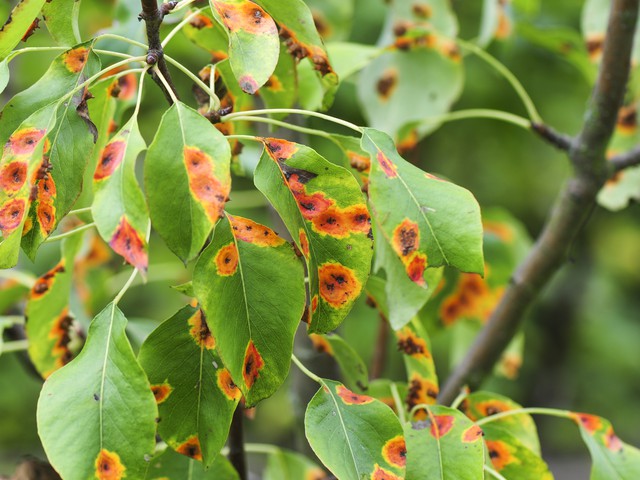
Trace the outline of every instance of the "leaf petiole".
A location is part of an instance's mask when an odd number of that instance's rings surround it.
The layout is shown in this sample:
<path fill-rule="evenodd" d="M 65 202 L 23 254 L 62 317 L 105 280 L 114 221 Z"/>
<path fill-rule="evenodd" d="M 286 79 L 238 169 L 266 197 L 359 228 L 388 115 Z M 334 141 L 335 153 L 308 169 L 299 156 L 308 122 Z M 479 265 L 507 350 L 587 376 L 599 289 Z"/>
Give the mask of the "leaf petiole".
<path fill-rule="evenodd" d="M 295 125 L 289 123 L 266 117 L 248 116 L 236 116 L 228 121 L 246 121 L 251 122 L 264 123 L 273 125 L 288 129 L 294 131 L 311 135 L 320 136 L 326 138 L 331 138 L 331 135 L 323 131 L 304 127 Z"/>
<path fill-rule="evenodd" d="M 485 464 L 483 467 L 484 471 L 491 475 L 493 477 L 498 480 L 505 480 L 507 479 L 495 470 Z"/>
<path fill-rule="evenodd" d="M 486 417 L 476 421 L 476 425 L 480 426 L 510 416 L 521 414 L 529 414 L 544 415 L 570 419 L 571 417 L 571 412 L 566 410 L 553 409 L 549 408 L 537 408 L 524 408 L 505 411 Z"/>
<path fill-rule="evenodd" d="M 206 85 L 200 78 L 179 62 L 167 55 L 164 55 L 165 60 L 173 65 L 194 81 L 194 82 L 208 94 L 213 101 L 211 108 L 216 111 L 220 106 L 220 101 L 218 97 L 214 92 L 213 89 Z M 215 76 L 212 70 L 211 77 Z"/>
<path fill-rule="evenodd" d="M 296 354 L 292 354 L 291 359 L 292 357 L 292 360 L 301 371 L 308 377 L 316 382 L 321 384 L 322 385 L 324 384 L 323 380 L 318 376 L 316 375 L 304 366 L 300 360 L 294 355 Z"/>
<path fill-rule="evenodd" d="M 28 340 L 24 339 L 25 340 L 18 340 L 4 343 L 0 348 L 0 353 L 6 353 L 24 351 L 28 349 Z"/>
<path fill-rule="evenodd" d="M 61 234 L 53 236 L 51 236 L 44 240 L 44 243 L 48 243 L 57 241 L 72 236 L 76 234 L 95 227 L 95 222 L 83 225 L 77 228 Z"/>
<path fill-rule="evenodd" d="M 179 31 L 193 18 L 201 13 L 205 8 L 201 8 L 195 10 L 189 14 L 183 19 L 170 31 L 160 45 L 164 48 Z"/>
<path fill-rule="evenodd" d="M 221 121 L 228 121 L 240 116 L 248 116 L 267 115 L 272 113 L 297 114 L 308 116 L 315 117 L 341 125 L 351 129 L 361 134 L 362 132 L 362 128 L 350 122 L 328 115 L 313 111 L 298 109 L 275 108 L 273 109 L 249 110 L 240 112 L 232 113 L 221 118 Z"/>

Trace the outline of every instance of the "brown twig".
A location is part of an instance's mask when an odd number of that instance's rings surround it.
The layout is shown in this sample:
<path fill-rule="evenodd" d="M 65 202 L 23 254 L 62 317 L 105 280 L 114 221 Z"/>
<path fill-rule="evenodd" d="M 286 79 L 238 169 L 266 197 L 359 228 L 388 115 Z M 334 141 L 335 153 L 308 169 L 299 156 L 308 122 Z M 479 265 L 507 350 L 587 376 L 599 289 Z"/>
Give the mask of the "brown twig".
<path fill-rule="evenodd" d="M 635 147 L 627 152 L 617 155 L 610 159 L 609 163 L 611 167 L 612 172 L 610 173 L 614 174 L 623 170 L 631 167 L 640 165 L 640 146 Z"/>
<path fill-rule="evenodd" d="M 613 0 L 602 59 L 597 81 L 588 104 L 587 112 L 582 129 L 568 153 L 575 172 L 559 194 L 546 225 L 528 256 L 517 269 L 502 299 L 463 360 L 454 371 L 442 389 L 439 399 L 442 404 L 450 404 L 464 385 L 475 387 L 488 375 L 504 350 L 517 331 L 524 315 L 539 293 L 565 261 L 572 241 L 585 222 L 595 202 L 596 195 L 608 177 L 608 166 L 605 157 L 605 151 L 614 130 L 618 110 L 622 103 L 630 68 L 630 58 L 638 12 L 638 0 Z"/>
<path fill-rule="evenodd" d="M 377 379 L 382 376 L 386 363 L 388 344 L 389 340 L 390 326 L 384 315 L 380 312 L 379 326 L 372 361 L 370 375 L 371 380 Z"/>
<path fill-rule="evenodd" d="M 531 125 L 531 129 L 541 137 L 553 146 L 564 151 L 568 151 L 571 149 L 574 139 L 571 137 L 558 132 L 551 127 L 545 124 L 532 122 Z"/>
<path fill-rule="evenodd" d="M 176 98 L 178 98 L 178 94 L 174 85 L 164 57 L 163 49 L 160 37 L 160 29 L 164 16 L 174 8 L 177 2 L 173 1 L 167 3 L 163 3 L 159 10 L 157 0 L 141 0 L 142 11 L 138 18 L 145 21 L 146 30 L 148 42 L 148 49 L 146 61 L 148 65 L 157 65 L 160 72 L 164 77 Z M 162 90 L 169 103 L 173 104 L 172 98 L 163 83 L 157 75 L 152 72 L 151 75 L 156 84 L 158 84 Z"/>
<path fill-rule="evenodd" d="M 246 456 L 244 445 L 243 430 L 243 423 L 244 409 L 242 405 L 238 404 L 233 416 L 228 439 L 229 449 L 229 460 L 239 475 L 240 480 L 248 480 Z"/>

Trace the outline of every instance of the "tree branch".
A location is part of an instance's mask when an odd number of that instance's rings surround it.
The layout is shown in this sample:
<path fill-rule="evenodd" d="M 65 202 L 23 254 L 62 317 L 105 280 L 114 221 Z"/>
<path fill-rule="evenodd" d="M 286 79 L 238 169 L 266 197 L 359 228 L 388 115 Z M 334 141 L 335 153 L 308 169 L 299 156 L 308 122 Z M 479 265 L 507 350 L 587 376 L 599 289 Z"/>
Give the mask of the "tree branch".
<path fill-rule="evenodd" d="M 531 125 L 531 129 L 543 139 L 558 149 L 565 151 L 569 151 L 573 144 L 574 138 L 558 132 L 551 127 L 545 124 L 532 122 Z"/>
<path fill-rule="evenodd" d="M 243 420 L 244 410 L 243 405 L 239 403 L 233 415 L 228 441 L 229 443 L 229 460 L 239 475 L 240 480 L 248 480 L 246 457 L 243 434 Z"/>
<path fill-rule="evenodd" d="M 610 159 L 609 163 L 613 174 L 634 166 L 640 165 L 640 146 L 635 147 L 627 152 L 620 154 Z"/>
<path fill-rule="evenodd" d="M 177 2 L 171 1 L 163 4 L 159 10 L 157 0 L 141 0 L 142 11 L 138 18 L 145 21 L 146 30 L 148 42 L 147 64 L 152 65 L 157 65 L 159 70 L 166 80 L 176 98 L 179 98 L 164 57 L 160 36 L 160 29 L 164 16 L 174 8 Z M 157 75 L 152 72 L 151 75 L 156 84 L 158 84 L 162 90 L 169 103 L 173 104 L 172 98 L 164 85 Z"/>
<path fill-rule="evenodd" d="M 622 103 L 630 68 L 630 58 L 638 12 L 638 0 L 613 0 L 610 15 L 602 60 L 597 81 L 589 101 L 583 127 L 568 153 L 575 172 L 559 194 L 546 225 L 528 256 L 517 269 L 500 302 L 463 360 L 454 371 L 442 389 L 439 399 L 442 404 L 450 404 L 465 383 L 476 388 L 490 372 L 517 331 L 529 306 L 533 303 L 542 289 L 566 260 L 571 243 L 587 219 L 598 192 L 608 177 L 608 166 L 605 157 L 605 151 L 614 130 L 618 110 Z"/>

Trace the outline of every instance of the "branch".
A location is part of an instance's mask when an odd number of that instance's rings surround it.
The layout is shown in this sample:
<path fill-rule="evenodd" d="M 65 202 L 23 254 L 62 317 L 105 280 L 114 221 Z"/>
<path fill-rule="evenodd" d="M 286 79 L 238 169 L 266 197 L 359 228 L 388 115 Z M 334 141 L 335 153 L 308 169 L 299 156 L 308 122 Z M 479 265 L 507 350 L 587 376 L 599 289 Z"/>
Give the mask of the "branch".
<path fill-rule="evenodd" d="M 147 37 L 149 46 L 146 61 L 148 65 L 157 65 L 160 72 L 165 78 L 175 97 L 179 98 L 166 63 L 160 37 L 160 29 L 164 16 L 174 8 L 177 2 L 171 1 L 167 3 L 163 3 L 159 10 L 157 0 L 141 0 L 142 11 L 138 18 L 145 21 Z M 172 97 L 163 83 L 156 74 L 151 73 L 153 80 L 159 85 L 166 97 L 169 103 L 173 104 Z"/>
<path fill-rule="evenodd" d="M 531 125 L 531 129 L 543 139 L 558 149 L 565 151 L 569 151 L 573 145 L 574 139 L 564 134 L 558 132 L 551 127 L 545 124 L 532 122 Z"/>
<path fill-rule="evenodd" d="M 370 380 L 381 378 L 387 362 L 387 353 L 390 330 L 390 326 L 384 315 L 380 312 L 379 319 L 379 324 L 375 347 L 373 354 L 370 376 Z"/>
<path fill-rule="evenodd" d="M 517 269 L 500 302 L 463 360 L 454 371 L 442 389 L 439 399 L 442 404 L 450 404 L 465 384 L 476 388 L 490 372 L 517 331 L 527 310 L 536 299 L 541 290 L 561 267 L 567 257 L 571 243 L 587 219 L 598 192 L 606 180 L 608 166 L 605 157 L 605 150 L 614 130 L 618 110 L 622 103 L 630 68 L 630 58 L 638 11 L 638 0 L 614 0 L 612 4 L 603 56 L 597 81 L 589 101 L 583 127 L 568 153 L 575 172 L 559 194 L 546 225 L 528 256 Z"/>
<path fill-rule="evenodd" d="M 242 404 L 238 404 L 233 416 L 228 439 L 229 445 L 229 460 L 239 475 L 240 480 L 248 480 L 247 470 L 246 457 L 243 435 L 243 421 L 244 409 Z"/>
<path fill-rule="evenodd" d="M 622 154 L 617 155 L 610 159 L 609 163 L 613 172 L 610 173 L 614 174 L 628 168 L 635 166 L 640 165 L 640 146 L 636 146 L 636 147 L 629 151 Z"/>

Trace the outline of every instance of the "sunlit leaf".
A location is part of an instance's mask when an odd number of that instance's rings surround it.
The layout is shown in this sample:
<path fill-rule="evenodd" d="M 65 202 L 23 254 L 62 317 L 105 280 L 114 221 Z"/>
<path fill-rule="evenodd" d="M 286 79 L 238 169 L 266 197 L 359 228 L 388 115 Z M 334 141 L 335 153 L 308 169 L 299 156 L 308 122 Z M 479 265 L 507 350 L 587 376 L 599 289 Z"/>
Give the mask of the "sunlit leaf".
<path fill-rule="evenodd" d="M 267 461 L 267 465 L 264 474 L 264 480 L 322 480 L 326 478 L 326 472 L 315 464 L 315 463 L 306 457 L 297 453 L 281 450 L 270 454 Z"/>
<path fill-rule="evenodd" d="M 327 45 L 327 48 L 335 70 L 342 82 L 355 73 L 366 67 L 371 61 L 383 52 L 381 48 L 369 45 L 344 42 L 333 42 Z"/>
<path fill-rule="evenodd" d="M 13 9 L 4 25 L 0 29 L 0 60 L 6 58 L 9 54 L 18 44 L 40 12 L 46 0 L 20 0 Z"/>
<path fill-rule="evenodd" d="M 362 478 L 400 480 L 404 478 L 406 449 L 401 425 L 392 410 L 381 402 L 371 397 L 354 393 L 339 383 L 331 380 L 322 380 L 322 385 L 307 407 L 305 418 L 305 430 L 307 438 L 316 455 L 332 473 L 342 480 L 361 480 Z"/>
<path fill-rule="evenodd" d="M 207 467 L 211 466 L 225 443 L 234 411 L 241 396 L 240 390 L 235 386 L 227 370 L 222 363 L 216 351 L 216 341 L 209 330 L 205 317 L 199 308 L 187 306 L 156 328 L 143 343 L 139 356 L 139 360 L 149 379 L 158 407 L 160 421 L 158 431 L 163 440 L 179 453 L 200 461 Z"/>
<path fill-rule="evenodd" d="M 275 70 L 266 83 L 258 92 L 260 96 L 263 100 L 266 108 L 270 109 L 275 108 L 293 108 L 297 95 L 296 67 L 295 59 L 289 55 L 284 47 L 281 47 L 280 53 L 277 65 Z M 283 117 L 287 114 L 271 115 L 274 118 L 278 118 Z"/>
<path fill-rule="evenodd" d="M 150 463 L 145 480 L 239 480 L 239 476 L 227 459 L 223 455 L 218 455 L 209 469 L 205 470 L 201 463 L 196 460 L 186 457 L 177 453 L 168 447 L 163 453 L 153 458 Z"/>
<path fill-rule="evenodd" d="M 0 62 L 0 93 L 2 93 L 6 87 L 9 81 L 10 77 L 10 72 L 7 59 L 6 59 Z"/>
<path fill-rule="evenodd" d="M 372 255 L 371 229 L 369 213 L 357 182 L 348 171 L 329 162 L 309 147 L 279 139 L 265 139 L 265 150 L 256 169 L 254 180 L 257 187 L 269 200 L 278 212 L 307 263 L 309 278 L 311 333 L 326 333 L 336 328 L 343 320 L 362 291 L 369 274 Z"/>
<path fill-rule="evenodd" d="M 216 227 L 212 241 L 199 259 L 195 269 L 193 284 L 196 295 L 201 304 L 223 361 L 235 383 L 243 393 L 247 405 L 251 406 L 274 393 L 286 377 L 289 369 L 293 347 L 293 337 L 303 313 L 305 300 L 303 270 L 302 265 L 289 244 L 272 230 L 251 220 L 239 217 L 224 217 Z"/>
<path fill-rule="evenodd" d="M 58 44 L 68 46 L 73 46 L 81 41 L 78 25 L 78 18 L 81 4 L 81 0 L 48 0 L 44 5 L 42 11 L 47 27 L 51 35 Z"/>
<path fill-rule="evenodd" d="M 37 412 L 38 432 L 48 459 L 56 470 L 63 478 L 71 480 L 83 480 L 93 478 L 144 478 L 148 463 L 154 451 L 157 409 L 147 378 L 136 360 L 125 334 L 126 319 L 115 304 L 109 304 L 93 321 L 89 330 L 85 346 L 76 359 L 63 368 L 53 373 L 45 383 L 40 395 Z"/>
<path fill-rule="evenodd" d="M 346 342 L 343 338 L 335 334 L 310 334 L 310 338 L 316 350 L 326 353 L 334 358 L 338 364 L 348 386 L 353 389 L 358 389 L 364 392 L 368 387 L 368 370 L 362 359 L 352 346 Z"/>

